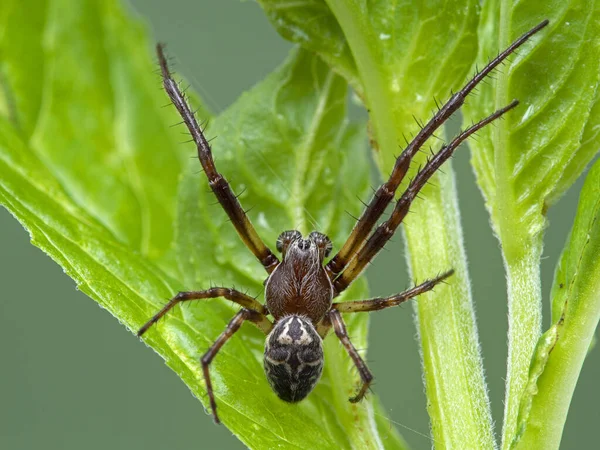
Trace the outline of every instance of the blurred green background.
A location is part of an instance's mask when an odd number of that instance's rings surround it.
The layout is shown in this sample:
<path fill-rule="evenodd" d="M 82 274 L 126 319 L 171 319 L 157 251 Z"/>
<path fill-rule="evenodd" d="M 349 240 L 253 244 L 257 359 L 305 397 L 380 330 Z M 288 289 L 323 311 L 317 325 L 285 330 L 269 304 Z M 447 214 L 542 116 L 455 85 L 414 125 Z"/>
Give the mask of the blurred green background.
<path fill-rule="evenodd" d="M 0 307 L 0 449 L 141 449 L 244 448 L 224 426 L 215 426 L 198 401 L 153 352 L 86 296 L 76 291 L 74 283 L 43 253 L 29 244 L 28 234 L 4 209 L 0 213 L 0 257 L 2 288 Z M 256 3 L 233 0 L 133 0 L 131 5 L 151 26 L 157 40 L 168 43 L 177 70 L 187 78 L 215 112 L 221 111 L 279 64 L 291 46 L 273 30 Z M 454 159 L 466 246 L 493 415 L 499 429 L 502 419 L 506 348 L 507 312 L 503 267 L 497 240 L 492 236 L 483 202 L 468 163 L 468 149 L 462 149 Z M 408 306 L 372 314 L 368 362 L 377 379 L 373 390 L 380 396 L 389 415 L 414 450 L 431 448 L 412 308 Z M 575 393 L 561 446 L 565 449 L 597 448 L 599 413 L 596 383 L 600 378 L 600 349 L 595 349 L 587 359 Z M 581 185 L 581 179 L 549 213 L 550 226 L 546 233 L 542 272 L 544 297 L 547 301 L 555 264 L 572 222 Z M 401 240 L 399 236 L 367 271 L 372 295 L 392 294 L 409 286 Z M 545 303 L 545 328 L 548 324 L 548 307 Z"/>

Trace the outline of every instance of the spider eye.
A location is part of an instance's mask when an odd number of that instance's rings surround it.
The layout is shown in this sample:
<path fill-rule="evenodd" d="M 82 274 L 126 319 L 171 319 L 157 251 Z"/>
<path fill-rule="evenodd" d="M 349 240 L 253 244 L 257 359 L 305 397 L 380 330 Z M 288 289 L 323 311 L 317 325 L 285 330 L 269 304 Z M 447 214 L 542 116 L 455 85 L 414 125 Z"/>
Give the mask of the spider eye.
<path fill-rule="evenodd" d="M 309 239 L 313 240 L 316 244 L 324 253 L 324 257 L 328 257 L 330 255 L 332 248 L 332 243 L 330 239 L 324 234 L 316 231 L 310 232 Z"/>
<path fill-rule="evenodd" d="M 300 232 L 296 230 L 288 230 L 281 233 L 276 242 L 276 247 L 279 252 L 283 253 L 290 243 L 298 239 L 303 238 Z"/>

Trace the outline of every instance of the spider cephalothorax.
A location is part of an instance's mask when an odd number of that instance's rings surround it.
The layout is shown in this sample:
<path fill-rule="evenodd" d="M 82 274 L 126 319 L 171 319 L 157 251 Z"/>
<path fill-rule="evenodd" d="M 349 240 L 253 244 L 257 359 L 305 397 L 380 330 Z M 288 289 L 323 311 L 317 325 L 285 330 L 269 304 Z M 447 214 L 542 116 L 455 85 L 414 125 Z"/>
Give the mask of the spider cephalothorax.
<path fill-rule="evenodd" d="M 265 291 L 266 305 L 235 289 L 216 287 L 201 291 L 180 292 L 139 329 L 138 335 L 142 335 L 174 306 L 180 302 L 221 297 L 239 304 L 242 308 L 201 359 L 206 388 L 215 421 L 219 421 L 209 370 L 210 363 L 223 345 L 247 321 L 254 322 L 267 336 L 264 357 L 264 368 L 269 383 L 281 400 L 296 402 L 306 397 L 317 383 L 323 368 L 322 340 L 332 328 L 357 367 L 362 383 L 357 393 L 350 401 L 356 402 L 363 398 L 373 378 L 365 363 L 349 339 L 341 314 L 374 311 L 394 306 L 425 292 L 452 275 L 451 270 L 401 293 L 389 297 L 336 303 L 332 300 L 347 289 L 389 240 L 403 220 L 418 193 L 438 169 L 469 136 L 518 105 L 516 100 L 466 129 L 444 146 L 417 173 L 397 200 L 388 219 L 375 227 L 387 207 L 392 202 L 413 158 L 423 145 L 450 116 L 461 107 L 469 93 L 493 70 L 530 37 L 549 23 L 544 21 L 523 35 L 479 72 L 460 90 L 454 93 L 412 140 L 397 159 L 389 178 L 375 193 L 358 220 L 349 237 L 336 255 L 325 263 L 332 249 L 331 241 L 324 234 L 314 231 L 306 239 L 296 230 L 282 232 L 275 245 L 282 255 L 281 262 L 260 238 L 225 178 L 216 170 L 210 147 L 185 98 L 170 72 L 161 45 L 157 47 L 164 88 L 188 128 L 197 147 L 199 159 L 212 190 L 245 244 L 266 270 Z"/>
<path fill-rule="evenodd" d="M 268 310 L 276 320 L 286 315 L 295 314 L 306 316 L 315 324 L 319 322 L 329 310 L 333 297 L 333 285 L 323 266 L 324 257 L 331 249 L 331 242 L 328 237 L 318 232 L 313 232 L 304 240 L 300 232 L 295 230 L 282 233 L 277 242 L 277 249 L 282 252 L 283 260 L 270 275 L 266 282 L 265 291 L 265 299 Z"/>
<path fill-rule="evenodd" d="M 316 331 L 310 319 L 299 315 L 289 315 L 279 320 L 267 338 L 265 346 L 264 359 L 264 368 L 267 379 L 271 387 L 282 400 L 293 403 L 302 400 L 310 393 L 320 378 L 324 362 L 324 357 L 321 338 Z"/>

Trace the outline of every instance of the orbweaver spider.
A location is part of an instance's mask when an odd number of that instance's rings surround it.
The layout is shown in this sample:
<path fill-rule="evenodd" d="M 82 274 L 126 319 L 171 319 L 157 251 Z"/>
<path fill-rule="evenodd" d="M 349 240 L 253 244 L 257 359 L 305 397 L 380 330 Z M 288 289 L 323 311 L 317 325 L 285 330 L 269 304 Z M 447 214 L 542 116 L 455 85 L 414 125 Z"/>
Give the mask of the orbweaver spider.
<path fill-rule="evenodd" d="M 427 140 L 462 105 L 469 94 L 484 78 L 533 35 L 548 24 L 547 19 L 523 35 L 490 62 L 444 104 L 408 145 L 397 159 L 388 181 L 380 186 L 358 220 L 346 242 L 334 257 L 325 263 L 332 249 L 332 243 L 326 235 L 314 230 L 305 238 L 296 230 L 284 231 L 277 240 L 276 247 L 282 256 L 281 261 L 261 240 L 226 180 L 216 169 L 210 147 L 184 96 L 171 74 L 161 44 L 157 45 L 157 52 L 165 90 L 181 116 L 197 147 L 198 156 L 212 190 L 245 244 L 265 268 L 268 275 L 265 281 L 265 305 L 237 290 L 217 286 L 203 291 L 179 292 L 137 332 L 139 337 L 177 304 L 188 301 L 222 297 L 238 304 L 242 307 L 201 359 L 208 397 L 215 422 L 219 421 L 209 370 L 210 363 L 224 344 L 237 332 L 245 321 L 250 321 L 267 335 L 264 356 L 264 368 L 268 382 L 279 398 L 287 402 L 299 402 L 312 391 L 319 379 L 324 365 L 322 342 L 332 327 L 360 373 L 362 385 L 350 402 L 358 402 L 363 398 L 373 378 L 371 373 L 350 340 L 341 313 L 369 312 L 395 306 L 432 289 L 453 274 L 451 270 L 401 293 L 385 298 L 334 303 L 333 299 L 341 294 L 357 278 L 390 238 L 403 220 L 416 196 L 431 177 L 453 153 L 457 147 L 471 135 L 518 105 L 517 100 L 464 130 L 430 159 L 409 184 L 398 200 L 389 218 L 371 232 L 394 196 L 408 170 L 411 160 Z"/>

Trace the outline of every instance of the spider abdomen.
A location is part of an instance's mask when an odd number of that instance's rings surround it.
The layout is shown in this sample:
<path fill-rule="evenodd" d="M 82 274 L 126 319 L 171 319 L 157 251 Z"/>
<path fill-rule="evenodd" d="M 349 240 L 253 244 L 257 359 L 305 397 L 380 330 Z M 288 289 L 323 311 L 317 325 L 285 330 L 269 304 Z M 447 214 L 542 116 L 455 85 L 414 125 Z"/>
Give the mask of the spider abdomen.
<path fill-rule="evenodd" d="M 301 316 L 291 315 L 284 318 L 278 322 L 266 340 L 264 359 L 265 374 L 270 385 L 279 398 L 287 402 L 294 403 L 303 399 L 311 392 L 321 376 L 324 362 L 322 341 L 309 319 Z"/>

